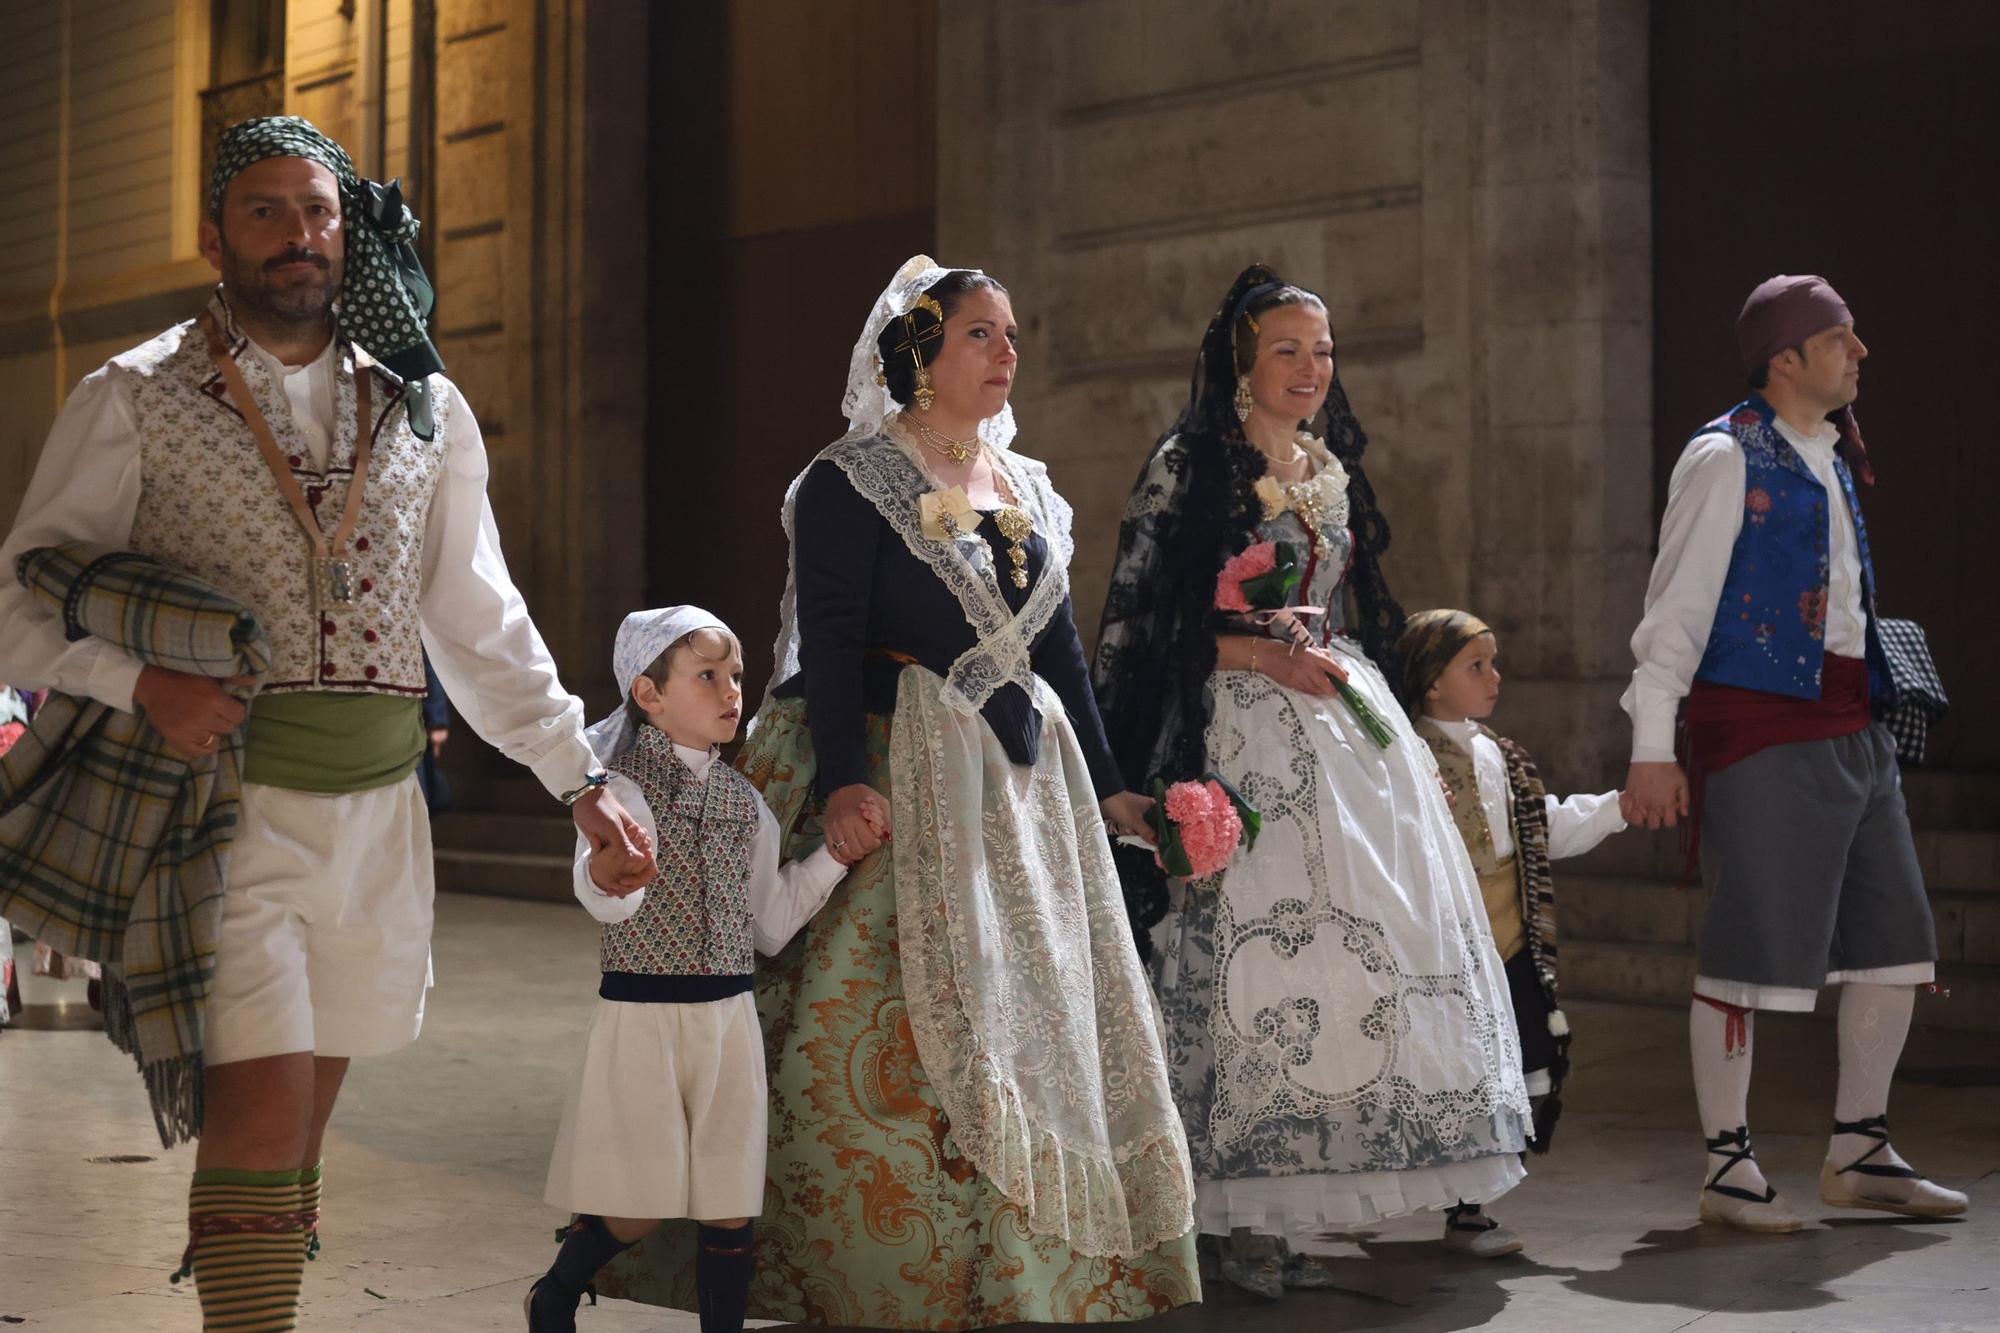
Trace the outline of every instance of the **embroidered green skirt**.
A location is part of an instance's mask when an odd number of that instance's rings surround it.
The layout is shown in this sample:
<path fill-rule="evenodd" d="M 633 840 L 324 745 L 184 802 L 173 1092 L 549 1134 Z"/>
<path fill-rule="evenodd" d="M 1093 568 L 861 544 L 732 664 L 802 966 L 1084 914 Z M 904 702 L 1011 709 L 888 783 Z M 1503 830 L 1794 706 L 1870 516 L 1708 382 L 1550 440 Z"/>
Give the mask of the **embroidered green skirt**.
<path fill-rule="evenodd" d="M 757 1221 L 756 1260 L 749 1314 L 758 1319 L 906 1329 L 969 1329 L 1016 1322 L 1090 1323 L 1138 1320 L 1200 1299 L 1193 1232 L 1133 1257 L 1083 1255 L 1055 1236 L 1032 1234 L 1023 1213 L 960 1153 L 918 1054 L 905 1002 L 892 857 L 886 847 L 852 870 L 826 906 L 778 958 L 761 961 L 755 993 L 765 1036 L 772 1105 L 763 1216 Z M 816 768 L 802 700 L 780 700 L 766 710 L 738 762 L 786 829 L 788 858 L 820 841 Z M 695 1309 L 693 1225 L 670 1221 L 622 1256 L 598 1280 L 604 1294 L 685 1309 Z M 870 782 L 889 795 L 889 718 L 869 717 Z"/>

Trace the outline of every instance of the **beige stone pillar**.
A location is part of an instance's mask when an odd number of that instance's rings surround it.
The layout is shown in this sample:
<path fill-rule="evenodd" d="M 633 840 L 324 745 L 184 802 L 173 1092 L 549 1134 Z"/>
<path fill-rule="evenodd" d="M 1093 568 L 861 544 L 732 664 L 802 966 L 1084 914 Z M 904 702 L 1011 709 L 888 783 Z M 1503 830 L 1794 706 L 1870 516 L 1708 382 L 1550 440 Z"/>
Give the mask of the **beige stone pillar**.
<path fill-rule="evenodd" d="M 1396 535 L 1386 566 L 1406 606 L 1467 605 L 1498 626 L 1511 683 L 1501 719 L 1560 779 L 1591 783 L 1615 769 L 1627 743 L 1614 703 L 1643 586 L 1650 514 L 1650 264 L 1645 5 L 1637 0 L 1536 4 L 1473 0 L 1276 0 L 1237 6 L 1189 0 L 969 0 L 939 7 L 939 257 L 989 268 L 1011 286 L 1026 338 L 1016 403 L 1023 450 L 1044 458 L 1078 513 L 1078 617 L 1091 640 L 1115 544 L 1117 514 L 1148 447 L 1183 402 L 1198 340 L 1218 298 L 1243 264 L 1260 259 L 1329 299 L 1342 376 L 1372 445 L 1366 460 Z"/>
<path fill-rule="evenodd" d="M 607 651 L 619 617 L 638 605 L 644 581 L 643 441 L 645 124 L 630 100 L 645 84 L 647 6 L 563 0 L 437 0 L 434 230 L 440 351 L 482 423 L 491 471 L 488 489 L 511 569 L 570 686 L 599 708 L 609 705 Z"/>

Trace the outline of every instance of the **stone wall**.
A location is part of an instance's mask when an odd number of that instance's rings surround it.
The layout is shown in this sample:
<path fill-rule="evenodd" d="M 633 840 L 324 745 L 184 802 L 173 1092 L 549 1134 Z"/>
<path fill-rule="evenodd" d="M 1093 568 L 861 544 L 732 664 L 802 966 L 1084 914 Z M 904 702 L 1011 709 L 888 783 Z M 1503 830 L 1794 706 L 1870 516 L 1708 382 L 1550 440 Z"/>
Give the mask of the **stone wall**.
<path fill-rule="evenodd" d="M 1124 497 L 1152 441 L 1179 409 L 1203 326 L 1241 265 L 1259 259 L 1329 298 L 1344 384 L 1372 441 L 1367 463 L 1395 532 L 1387 571 L 1406 606 L 1464 605 L 1497 626 L 1509 686 L 1496 722 L 1534 749 L 1557 781 L 1593 783 L 1621 773 L 1629 735 L 1617 707 L 1649 561 L 1651 317 L 1646 5 L 1640 1 L 1271 0 L 1223 6 L 1190 0 L 968 0 L 940 7 L 939 257 L 989 268 L 1010 285 L 1025 337 L 1016 401 L 1023 450 L 1044 457 L 1078 512 L 1078 621 L 1092 638 Z"/>
<path fill-rule="evenodd" d="M 648 6 L 564 0 L 290 0 L 283 101 L 346 145 L 365 174 L 401 177 L 427 228 L 423 239 L 440 293 L 435 337 L 485 429 L 490 494 L 512 570 L 560 664 L 597 663 L 623 610 L 639 603 L 644 569 L 628 552 L 643 541 L 643 438 L 645 121 L 629 113 L 633 90 L 645 87 Z M 200 210 L 200 94 L 210 77 L 207 0 L 77 0 L 77 4 L 12 6 L 0 20 L 11 141 L 0 158 L 0 183 L 16 204 L 0 212 L 0 384 L 10 411 L 0 438 L 0 515 L 12 515 L 59 406 L 83 374 L 197 309 L 215 275 L 195 249 Z"/>
<path fill-rule="evenodd" d="M 437 0 L 435 186 L 432 203 L 440 354 L 481 421 L 489 463 L 489 494 L 511 571 L 570 686 L 607 708 L 609 689 L 586 691 L 624 612 L 640 604 L 644 567 L 630 552 L 643 538 L 644 415 L 645 125 L 629 108 L 634 90 L 645 87 L 648 6 L 587 4 L 584 0 Z"/>

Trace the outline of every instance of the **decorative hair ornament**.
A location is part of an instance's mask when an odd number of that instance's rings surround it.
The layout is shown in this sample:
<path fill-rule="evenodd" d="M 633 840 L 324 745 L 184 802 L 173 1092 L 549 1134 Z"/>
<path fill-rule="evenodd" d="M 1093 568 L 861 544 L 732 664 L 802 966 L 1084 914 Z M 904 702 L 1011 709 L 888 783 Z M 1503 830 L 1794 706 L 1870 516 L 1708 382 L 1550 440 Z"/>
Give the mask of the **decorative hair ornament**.
<path fill-rule="evenodd" d="M 928 411 L 934 405 L 935 395 L 921 349 L 923 345 L 943 339 L 943 313 L 940 303 L 927 293 L 918 295 L 910 310 L 901 316 L 905 334 L 904 341 L 894 349 L 896 353 L 908 352 L 913 364 L 915 405 L 921 410 Z M 930 312 L 936 322 L 919 329 L 916 316 L 918 310 Z"/>
<path fill-rule="evenodd" d="M 1247 326 L 1254 336 L 1261 334 L 1261 326 L 1248 308 L 1254 301 L 1270 293 L 1281 290 L 1287 285 L 1281 281 L 1273 280 L 1260 283 L 1246 290 L 1235 304 L 1234 317 L 1227 321 L 1233 362 L 1240 365 L 1240 359 L 1237 355 L 1236 326 L 1238 319 Z M 1254 395 L 1239 370 L 1233 402 L 1234 411 L 1239 423 L 1247 423 L 1254 407 Z"/>

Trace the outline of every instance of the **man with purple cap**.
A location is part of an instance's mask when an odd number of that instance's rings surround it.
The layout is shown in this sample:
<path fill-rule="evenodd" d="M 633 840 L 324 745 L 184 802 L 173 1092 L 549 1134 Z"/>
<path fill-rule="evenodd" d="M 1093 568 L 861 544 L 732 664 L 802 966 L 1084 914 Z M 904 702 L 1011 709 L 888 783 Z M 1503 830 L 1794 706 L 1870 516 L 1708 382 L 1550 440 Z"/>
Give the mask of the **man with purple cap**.
<path fill-rule="evenodd" d="M 170 752 L 237 796 L 223 893 L 181 907 L 176 923 L 199 967 L 189 1042 L 159 1058 L 137 1049 L 165 1141 L 198 1136 L 186 1253 L 208 1328 L 290 1330 L 320 1211 L 320 1144 L 350 1058 L 396 1051 L 418 1035 L 429 981 L 433 890 L 429 828 L 415 770 L 427 742 L 421 716 L 426 648 L 452 700 L 475 730 L 573 806 L 578 824 L 636 886 L 654 876 L 650 843 L 615 799 L 584 732 L 582 703 L 566 692 L 504 564 L 485 491 L 487 460 L 477 423 L 427 339 L 431 290 L 414 258 L 416 227 L 396 188 L 362 180 L 341 147 L 300 117 L 246 120 L 221 136 L 199 245 L 221 279 L 203 311 L 85 377 L 58 416 L 0 557 L 9 573 L 24 550 L 73 541 L 137 552 L 211 586 L 253 614 L 271 654 L 264 676 L 226 681 L 139 663 L 109 640 L 66 634 L 65 619 L 8 579 L 0 590 L 0 672 L 143 718 Z"/>
<path fill-rule="evenodd" d="M 1710 904 L 1700 937 L 1690 1028 L 1696 1094 L 1708 1153 L 1700 1217 L 1760 1232 L 1790 1232 L 1804 1225 L 1764 1179 L 1751 1147 L 1746 1117 L 1755 1009 L 1810 1012 L 1821 985 L 1844 983 L 1838 1012 L 1839 1076 L 1832 1137 L 1819 1182 L 1824 1204 L 1926 1217 L 1964 1213 L 1967 1197 L 1921 1177 L 1890 1146 L 1886 1114 L 1889 1085 L 1908 1030 L 1916 986 L 1933 981 L 1937 943 L 1887 729 L 1872 718 L 1894 698 L 1876 622 L 1874 573 L 1855 480 L 1874 481 L 1851 406 L 1866 353 L 1844 300 L 1819 276 L 1779 275 L 1754 289 L 1736 322 L 1751 397 L 1695 433 L 1674 469 L 1643 618 L 1631 641 L 1638 666 L 1622 702 L 1635 727 L 1624 801 L 1627 821 L 1657 829 L 1692 815 Z M 1676 708 L 1686 698 L 1684 768 L 1675 753 Z"/>

